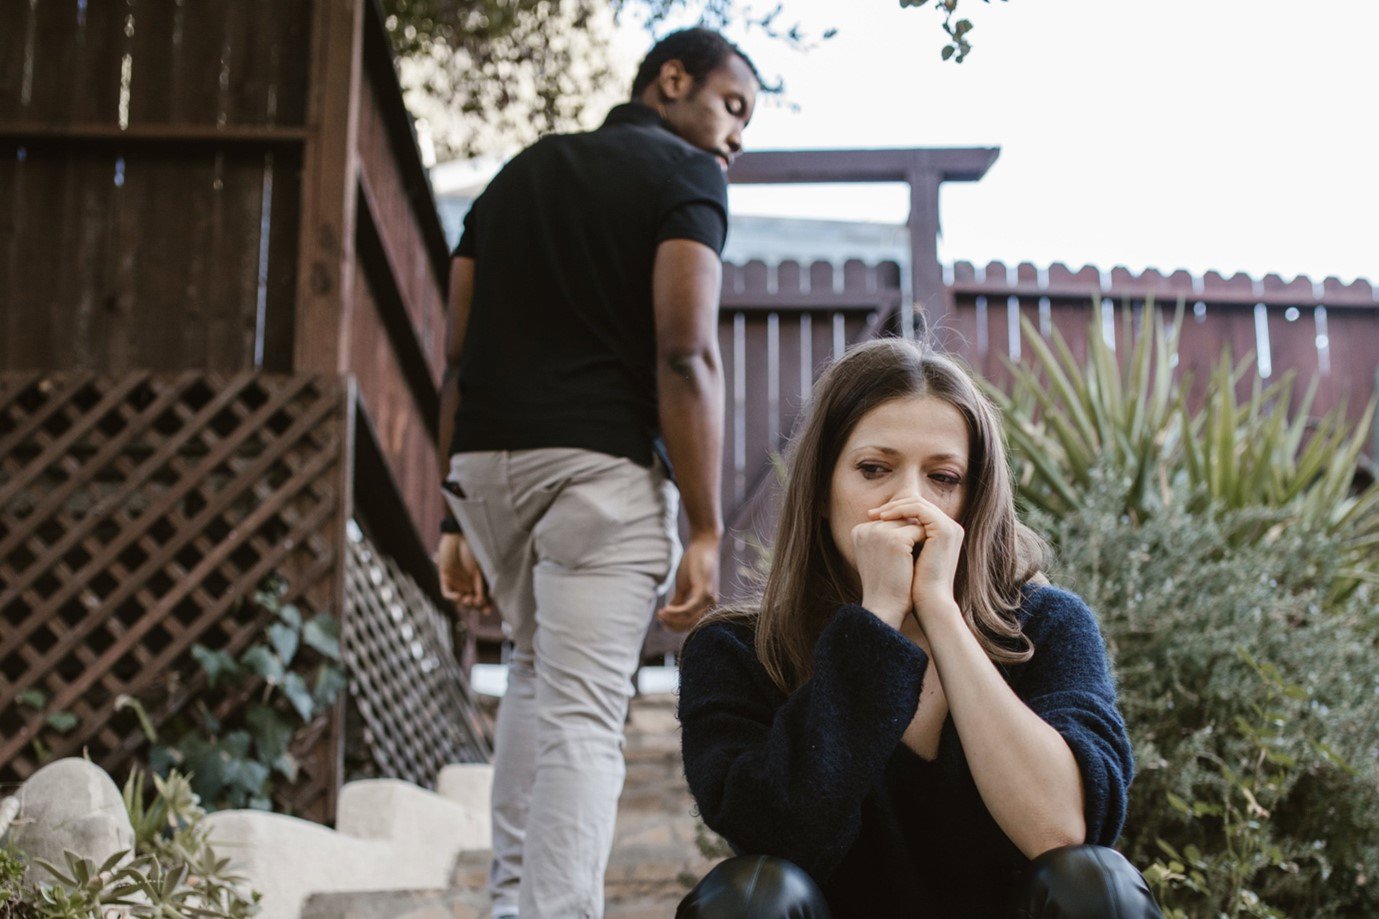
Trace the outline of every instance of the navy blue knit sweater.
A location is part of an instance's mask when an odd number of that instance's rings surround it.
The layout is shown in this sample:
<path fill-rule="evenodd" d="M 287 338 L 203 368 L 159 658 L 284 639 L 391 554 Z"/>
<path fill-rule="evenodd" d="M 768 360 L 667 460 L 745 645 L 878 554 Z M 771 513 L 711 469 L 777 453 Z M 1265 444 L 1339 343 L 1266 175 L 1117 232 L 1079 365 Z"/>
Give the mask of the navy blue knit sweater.
<path fill-rule="evenodd" d="M 839 608 L 815 644 L 813 677 L 787 697 L 776 688 L 755 656 L 751 627 L 731 622 L 710 623 L 693 635 L 682 652 L 679 710 L 686 777 L 704 821 L 741 853 L 776 855 L 798 864 L 819 882 L 837 919 L 999 917 L 1009 884 L 1028 861 L 999 828 L 979 796 L 951 716 L 943 726 L 936 760 L 921 759 L 900 741 L 916 709 L 928 658 L 922 650 L 859 605 Z M 1120 834 L 1134 765 L 1099 629 L 1092 613 L 1078 596 L 1051 586 L 1030 589 L 1018 616 L 1036 651 L 1028 662 L 1001 668 L 1007 681 L 1021 699 L 1065 738 L 1079 765 L 1083 779 L 1087 842 L 1108 845 Z"/>

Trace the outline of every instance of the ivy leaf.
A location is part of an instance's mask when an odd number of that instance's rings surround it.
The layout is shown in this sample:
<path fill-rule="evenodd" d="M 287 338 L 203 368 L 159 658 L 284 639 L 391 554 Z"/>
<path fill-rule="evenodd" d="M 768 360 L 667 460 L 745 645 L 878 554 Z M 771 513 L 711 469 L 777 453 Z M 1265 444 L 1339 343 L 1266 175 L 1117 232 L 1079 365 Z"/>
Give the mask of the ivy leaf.
<path fill-rule="evenodd" d="M 290 665 L 297 651 L 299 644 L 298 631 L 288 625 L 281 623 L 275 623 L 268 628 L 268 638 L 274 649 L 284 665 Z"/>
<path fill-rule="evenodd" d="M 289 752 L 284 752 L 273 760 L 273 768 L 286 778 L 288 782 L 296 782 L 299 770 L 299 764 L 295 757 Z"/>
<path fill-rule="evenodd" d="M 225 762 L 225 776 L 228 784 L 235 786 L 251 796 L 259 795 L 269 775 L 269 767 L 252 759 L 235 757 Z"/>
<path fill-rule="evenodd" d="M 243 758 L 248 755 L 251 743 L 251 738 L 247 731 L 240 730 L 229 732 L 220 742 L 221 748 L 226 755 L 233 758 Z"/>
<path fill-rule="evenodd" d="M 946 61 L 950 59 L 955 52 L 955 47 L 951 45 L 944 47 L 941 52 L 942 60 Z"/>
<path fill-rule="evenodd" d="M 338 624 L 334 618 L 326 614 L 319 614 L 307 622 L 303 628 L 302 639 L 309 646 L 324 656 L 332 660 L 339 660 L 340 654 Z"/>
<path fill-rule="evenodd" d="M 299 608 L 293 604 L 285 604 L 277 613 L 279 619 L 294 630 L 300 630 L 302 623 L 302 617 Z"/>
<path fill-rule="evenodd" d="M 254 645 L 241 656 L 241 663 L 273 685 L 278 685 L 284 677 L 284 669 L 282 661 L 267 647 L 263 645 Z"/>
<path fill-rule="evenodd" d="M 318 669 L 313 690 L 313 697 L 317 707 L 325 707 L 331 705 L 342 691 L 347 687 L 347 678 L 341 669 L 332 665 L 323 663 Z"/>
<path fill-rule="evenodd" d="M 76 727 L 78 720 L 76 715 L 67 711 L 56 711 L 47 715 L 46 720 L 49 726 L 60 733 L 64 734 Z"/>
<path fill-rule="evenodd" d="M 282 691 L 304 722 L 309 721 L 315 710 L 314 700 L 301 675 L 297 673 L 288 673 L 281 684 Z"/>
<path fill-rule="evenodd" d="M 293 726 L 271 707 L 256 703 L 249 709 L 245 719 L 251 730 L 259 759 L 269 763 L 284 753 L 291 741 L 293 730 Z"/>
<path fill-rule="evenodd" d="M 21 704 L 30 708 L 36 709 L 40 709 L 47 703 L 47 696 L 42 690 L 35 688 L 29 688 L 20 693 L 17 697 L 17 701 Z"/>
<path fill-rule="evenodd" d="M 215 688 L 223 676 L 233 678 L 239 675 L 240 668 L 231 655 L 223 650 L 212 650 L 198 643 L 191 649 L 191 654 L 206 674 L 209 687 Z"/>

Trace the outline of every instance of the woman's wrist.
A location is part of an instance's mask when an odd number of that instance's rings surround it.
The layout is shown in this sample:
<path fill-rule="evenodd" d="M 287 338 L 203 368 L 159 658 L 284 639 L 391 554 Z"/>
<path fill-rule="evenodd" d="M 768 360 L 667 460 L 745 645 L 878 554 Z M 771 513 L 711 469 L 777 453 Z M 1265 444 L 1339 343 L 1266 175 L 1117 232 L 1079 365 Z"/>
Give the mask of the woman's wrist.
<path fill-rule="evenodd" d="M 932 628 L 940 628 L 945 624 L 955 624 L 967 628 L 957 601 L 951 597 L 942 597 L 924 598 L 917 598 L 914 608 L 918 621 L 926 631 Z"/>
<path fill-rule="evenodd" d="M 861 606 L 890 626 L 898 630 L 909 612 L 909 605 L 892 600 L 880 600 L 876 598 L 870 598 L 864 594 L 861 602 Z"/>

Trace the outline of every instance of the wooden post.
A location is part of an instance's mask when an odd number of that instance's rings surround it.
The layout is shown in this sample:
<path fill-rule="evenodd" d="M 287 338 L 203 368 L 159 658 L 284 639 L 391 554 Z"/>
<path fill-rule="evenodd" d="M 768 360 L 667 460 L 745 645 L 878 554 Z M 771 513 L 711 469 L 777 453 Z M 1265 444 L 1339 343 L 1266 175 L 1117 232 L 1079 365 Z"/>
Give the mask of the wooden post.
<path fill-rule="evenodd" d="M 976 181 L 983 177 L 999 155 L 999 148 L 914 148 L 906 149 L 778 151 L 747 152 L 736 160 L 728 178 L 735 183 L 817 183 L 906 182 L 910 189 L 911 210 L 908 221 L 911 255 L 909 290 L 904 294 L 901 327 L 907 336 L 913 333 L 914 308 L 923 308 L 928 325 L 942 329 L 942 321 L 951 307 L 938 258 L 936 240 L 939 227 L 938 188 L 944 181 Z"/>
<path fill-rule="evenodd" d="M 363 0 L 317 0 L 313 12 L 307 116 L 308 135 L 304 154 L 293 368 L 297 372 L 341 373 L 348 368 L 346 348 L 352 307 L 356 198 L 356 142 L 362 59 Z"/>

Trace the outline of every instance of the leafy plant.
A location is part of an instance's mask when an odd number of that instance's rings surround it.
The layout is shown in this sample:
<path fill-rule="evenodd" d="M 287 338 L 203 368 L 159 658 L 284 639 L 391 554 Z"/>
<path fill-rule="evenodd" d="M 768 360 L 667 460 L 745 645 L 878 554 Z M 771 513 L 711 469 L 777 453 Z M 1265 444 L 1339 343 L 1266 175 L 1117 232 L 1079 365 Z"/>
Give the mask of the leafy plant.
<path fill-rule="evenodd" d="M 1176 499 L 1193 510 L 1258 507 L 1287 509 L 1277 525 L 1314 527 L 1337 538 L 1344 563 L 1335 570 L 1332 588 L 1345 593 L 1362 581 L 1379 582 L 1379 484 L 1353 494 L 1355 474 L 1376 408 L 1372 400 L 1357 427 L 1350 426 L 1343 406 L 1314 421 L 1309 417 L 1315 382 L 1292 411 L 1294 376 L 1291 372 L 1268 386 L 1255 379 L 1249 400 L 1238 403 L 1236 393 L 1248 363 L 1234 364 L 1227 349 L 1208 378 L 1201 407 L 1189 407 L 1187 395 L 1192 383 L 1177 372 L 1174 359 L 1184 310 L 1181 301 L 1168 329 L 1152 303 L 1145 306 L 1136 331 L 1127 312 L 1120 314 L 1126 341 L 1134 330 L 1134 345 L 1123 363 L 1104 338 L 1096 318 L 1088 325 L 1086 362 L 1079 362 L 1056 327 L 1047 341 L 1023 318 L 1032 365 L 1010 365 L 1012 381 L 1008 394 L 991 385 L 986 390 L 1004 412 L 1023 503 L 1054 514 L 1073 512 L 1086 503 L 1096 474 L 1110 470 L 1123 485 L 1120 509 L 1133 522 L 1145 520 Z M 1224 534 L 1233 545 L 1259 537 L 1258 532 L 1250 529 Z"/>
<path fill-rule="evenodd" d="M 229 860 L 217 856 L 200 821 L 206 816 L 186 777 L 174 771 L 166 778 L 154 776 L 155 795 L 152 801 L 144 800 L 144 775 L 136 769 L 128 778 L 122 794 L 136 833 L 135 849 L 114 853 L 101 865 L 66 851 L 62 867 L 37 858 L 28 869 L 38 878 L 24 881 L 25 862 L 21 852 L 0 852 L 0 890 L 6 897 L 0 904 L 0 917 L 23 919 L 87 919 L 94 916 L 171 919 L 200 916 L 239 919 L 257 914 L 260 895 L 249 889 L 244 879 L 229 870 Z"/>
<path fill-rule="evenodd" d="M 1138 771 L 1121 848 L 1148 873 L 1170 917 L 1363 916 L 1379 914 L 1379 894 L 1368 881 L 1379 864 L 1379 714 L 1372 702 L 1379 693 L 1373 586 L 1363 584 L 1342 597 L 1327 590 L 1341 564 L 1341 537 L 1318 523 L 1299 522 L 1290 507 L 1192 508 L 1186 480 L 1174 482 L 1156 514 L 1136 522 L 1124 510 L 1130 474 L 1109 462 L 1090 470 L 1090 484 L 1078 506 L 1066 514 L 1031 510 L 1028 522 L 1049 536 L 1060 552 L 1054 579 L 1082 593 L 1099 615 L 1118 670 L 1121 702 L 1135 747 Z"/>
<path fill-rule="evenodd" d="M 299 766 L 290 749 L 295 733 L 332 706 L 347 682 L 340 661 L 338 627 L 334 618 L 323 613 L 306 620 L 297 606 L 283 601 L 287 586 L 279 579 L 269 579 L 253 597 L 253 602 L 273 616 L 261 639 L 236 656 L 199 645 L 191 649 L 211 691 L 195 701 L 189 714 L 171 727 L 172 742 L 162 742 L 141 702 L 126 696 L 117 707 L 133 709 L 153 745 L 148 763 L 155 772 L 166 773 L 174 767 L 190 775 L 194 792 L 214 809 L 249 807 L 270 810 L 276 780 L 296 781 Z M 262 685 L 247 706 L 237 706 L 234 714 L 224 721 L 216 714 L 215 694 L 241 693 L 249 679 L 259 679 Z"/>

